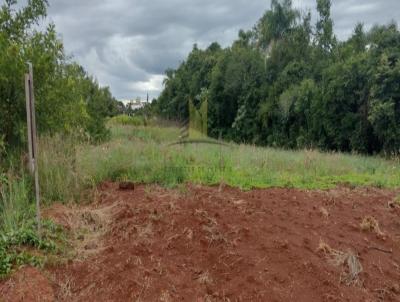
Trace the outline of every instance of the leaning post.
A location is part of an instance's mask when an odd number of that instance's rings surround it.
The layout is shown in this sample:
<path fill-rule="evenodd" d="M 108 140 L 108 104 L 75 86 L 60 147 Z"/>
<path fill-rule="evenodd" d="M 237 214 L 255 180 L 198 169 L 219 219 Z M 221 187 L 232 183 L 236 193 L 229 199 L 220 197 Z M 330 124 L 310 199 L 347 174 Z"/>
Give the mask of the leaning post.
<path fill-rule="evenodd" d="M 36 218 L 38 230 L 39 235 L 41 235 L 41 224 L 40 201 L 40 189 L 39 184 L 38 161 L 37 134 L 36 124 L 35 105 L 34 91 L 33 80 L 33 69 L 32 64 L 28 62 L 29 72 L 25 76 L 26 103 L 27 113 L 27 120 L 28 140 L 29 162 L 29 169 L 31 173 L 34 177 L 35 185 L 36 213 Z"/>

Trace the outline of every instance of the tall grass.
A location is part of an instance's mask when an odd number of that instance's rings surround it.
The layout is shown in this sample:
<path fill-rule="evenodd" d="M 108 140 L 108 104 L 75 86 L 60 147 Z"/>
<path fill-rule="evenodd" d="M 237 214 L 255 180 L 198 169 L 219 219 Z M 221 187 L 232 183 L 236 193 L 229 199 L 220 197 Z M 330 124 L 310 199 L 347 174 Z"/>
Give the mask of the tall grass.
<path fill-rule="evenodd" d="M 39 162 L 39 172 L 41 193 L 44 203 L 78 201 L 83 191 L 89 185 L 82 177 L 82 170 L 77 164 L 77 155 L 80 148 L 88 148 L 89 145 L 72 137 L 55 136 L 53 137 L 44 137 L 40 139 Z"/>
<path fill-rule="evenodd" d="M 8 173 L 2 177 L 0 184 L 0 229 L 4 232 L 9 232 L 18 230 L 32 216 L 34 212 L 32 205 L 31 198 L 32 196 L 30 188 L 30 181 L 28 177 L 22 173 L 19 177 L 14 174 Z"/>
<path fill-rule="evenodd" d="M 292 187 L 308 189 L 321 189 L 330 188 L 342 183 L 359 186 L 364 185 L 393 188 L 400 185 L 400 165 L 398 161 L 374 157 L 336 153 L 324 153 L 312 150 L 292 151 L 233 144 L 225 146 L 202 144 L 172 146 L 169 144 L 179 137 L 179 130 L 174 128 L 114 126 L 112 130 L 113 138 L 110 142 L 99 146 L 90 146 L 80 149 L 77 159 L 77 163 L 85 179 L 92 179 L 93 184 L 106 179 L 111 180 L 117 180 L 121 179 L 147 183 L 157 183 L 172 185 L 183 182 L 192 182 L 210 185 L 222 182 L 245 189 L 273 187 Z"/>

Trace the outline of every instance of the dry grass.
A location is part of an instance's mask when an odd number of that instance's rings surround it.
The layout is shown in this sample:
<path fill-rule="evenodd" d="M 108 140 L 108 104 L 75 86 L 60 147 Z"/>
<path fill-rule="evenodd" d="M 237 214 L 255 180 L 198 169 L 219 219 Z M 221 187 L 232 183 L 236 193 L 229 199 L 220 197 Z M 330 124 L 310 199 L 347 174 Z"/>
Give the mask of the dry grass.
<path fill-rule="evenodd" d="M 102 238 L 108 230 L 108 227 L 114 206 L 108 206 L 95 209 L 86 208 L 82 208 L 72 205 L 69 207 L 61 205 L 57 205 L 50 208 L 45 211 L 45 216 L 68 229 L 71 236 L 71 244 L 73 248 L 73 252 L 72 256 L 79 259 L 86 259 L 96 253 L 104 247 L 103 244 Z"/>
<path fill-rule="evenodd" d="M 172 296 L 171 295 L 168 291 L 162 291 L 160 298 L 160 301 L 163 302 L 172 302 L 173 300 Z"/>
<path fill-rule="evenodd" d="M 153 224 L 150 222 L 144 225 L 136 226 L 137 233 L 139 238 L 143 239 L 147 239 L 152 238 L 154 234 L 153 229 Z"/>
<path fill-rule="evenodd" d="M 207 271 L 203 272 L 199 272 L 197 276 L 195 278 L 200 284 L 207 285 L 211 285 L 213 282 L 213 280 L 209 272 Z"/>
<path fill-rule="evenodd" d="M 388 203 L 388 207 L 391 208 L 400 208 L 400 195 L 398 196 Z"/>
<path fill-rule="evenodd" d="M 337 267 L 343 267 L 344 265 L 344 270 L 341 275 L 341 282 L 343 282 L 347 285 L 358 284 L 360 280 L 358 275 L 364 270 L 357 256 L 351 251 L 344 252 L 331 248 L 326 242 L 320 241 L 317 251 L 323 253 L 328 258 L 329 263 Z"/>
<path fill-rule="evenodd" d="M 327 209 L 323 207 L 322 207 L 319 209 L 322 216 L 327 219 L 327 217 L 328 219 L 330 215 Z"/>
<path fill-rule="evenodd" d="M 57 294 L 57 298 L 61 301 L 70 301 L 72 297 L 72 293 L 73 283 L 69 277 L 67 277 L 64 281 L 59 284 L 59 290 Z"/>
<path fill-rule="evenodd" d="M 372 232 L 381 237 L 385 235 L 381 230 L 379 224 L 379 223 L 375 218 L 371 216 L 368 216 L 364 218 L 360 225 L 361 230 L 365 232 Z"/>
<path fill-rule="evenodd" d="M 209 215 L 207 211 L 201 209 L 197 209 L 196 211 L 195 209 L 195 215 L 199 217 L 202 221 L 203 222 L 202 229 L 206 234 L 206 238 L 209 242 L 209 246 L 212 246 L 214 244 L 224 244 L 228 242 L 227 238 L 226 237 L 219 229 L 217 220 Z"/>

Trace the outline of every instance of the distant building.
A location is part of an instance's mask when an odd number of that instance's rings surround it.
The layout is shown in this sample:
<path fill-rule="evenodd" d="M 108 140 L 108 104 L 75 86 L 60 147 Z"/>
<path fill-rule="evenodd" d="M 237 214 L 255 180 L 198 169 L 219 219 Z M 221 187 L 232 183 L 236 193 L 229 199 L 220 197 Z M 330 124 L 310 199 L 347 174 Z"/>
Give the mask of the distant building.
<path fill-rule="evenodd" d="M 146 104 L 148 104 L 148 101 L 145 101 L 143 100 L 139 97 L 138 97 L 134 100 L 121 100 L 121 101 L 125 106 L 125 113 L 131 116 L 132 115 L 134 114 L 134 111 L 142 108 L 145 107 Z"/>
<path fill-rule="evenodd" d="M 130 109 L 135 110 L 143 108 L 147 103 L 146 101 L 143 101 L 139 99 L 134 100 L 130 101 L 129 101 L 127 105 L 127 107 L 132 108 Z"/>

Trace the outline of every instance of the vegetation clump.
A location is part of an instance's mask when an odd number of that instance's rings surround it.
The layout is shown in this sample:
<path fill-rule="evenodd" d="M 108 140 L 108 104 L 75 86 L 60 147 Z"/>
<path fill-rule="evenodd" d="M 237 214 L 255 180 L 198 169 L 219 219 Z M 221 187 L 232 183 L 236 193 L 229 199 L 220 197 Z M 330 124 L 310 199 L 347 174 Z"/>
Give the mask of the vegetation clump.
<path fill-rule="evenodd" d="M 45 221 L 43 228 L 43 232 L 40 237 L 37 233 L 36 225 L 33 220 L 24 223 L 24 225 L 14 230 L 4 230 L 0 231 L 0 279 L 5 277 L 15 268 L 22 265 L 28 265 L 40 267 L 46 262 L 47 256 L 49 254 L 56 254 L 59 250 L 57 243 L 61 239 L 62 230 L 50 221 Z"/>
<path fill-rule="evenodd" d="M 16 0 L 6 0 L 0 7 L 0 116 L 0 164 L 5 164 L 1 159 L 7 153 L 13 152 L 26 144 L 26 115 L 24 83 L 24 75 L 27 71 L 27 61 L 33 64 L 37 119 L 39 133 L 53 135 L 57 133 L 80 136 L 95 141 L 104 140 L 109 134 L 105 125 L 106 117 L 117 114 L 119 106 L 107 87 L 100 87 L 96 80 L 66 54 L 62 42 L 58 37 L 55 27 L 52 23 L 42 30 L 37 26 L 46 16 L 48 4 L 46 0 L 28 1 L 25 6 L 18 5 Z"/>
<path fill-rule="evenodd" d="M 384 235 L 380 228 L 379 223 L 375 218 L 371 216 L 368 216 L 364 218 L 360 225 L 361 230 L 367 232 L 372 232 L 381 237 L 385 236 Z"/>
<path fill-rule="evenodd" d="M 366 32 L 361 23 L 355 27 L 352 35 L 347 40 L 339 41 L 334 34 L 330 0 L 317 0 L 318 21 L 313 26 L 311 13 L 302 13 L 293 7 L 291 0 L 273 0 L 271 6 L 257 23 L 252 30 L 239 32 L 238 38 L 228 48 L 223 48 L 217 43 L 213 43 L 206 49 L 199 49 L 196 44 L 186 60 L 176 69 L 167 69 L 164 89 L 158 99 L 151 104 L 151 112 L 168 119 L 184 121 L 189 117 L 188 102 L 192 101 L 197 108 L 202 106 L 201 100 L 205 97 L 208 102 L 208 132 L 210 136 L 238 142 L 294 149 L 308 148 L 368 154 L 382 153 L 391 156 L 400 153 L 400 92 L 398 83 L 400 79 L 400 32 L 395 23 L 375 26 Z"/>

